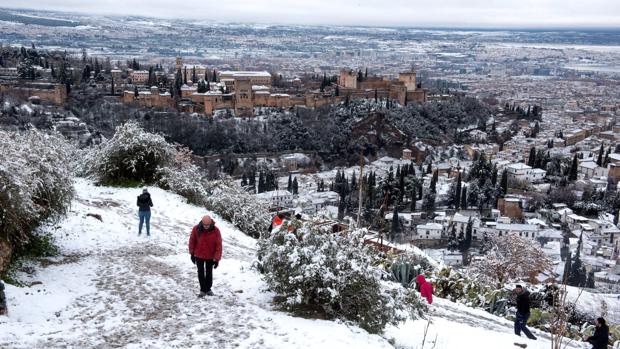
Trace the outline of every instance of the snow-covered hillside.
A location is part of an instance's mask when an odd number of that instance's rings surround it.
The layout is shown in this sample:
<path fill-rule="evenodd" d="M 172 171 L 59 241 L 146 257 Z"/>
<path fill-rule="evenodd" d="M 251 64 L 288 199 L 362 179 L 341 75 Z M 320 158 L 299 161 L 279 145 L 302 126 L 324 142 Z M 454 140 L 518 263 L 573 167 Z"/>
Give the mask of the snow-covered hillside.
<path fill-rule="evenodd" d="M 137 236 L 137 217 L 135 203 L 139 190 L 99 187 L 79 178 L 76 182 L 77 196 L 66 219 L 46 229 L 54 234 L 62 255 L 33 266 L 33 272 L 20 274 L 20 279 L 31 287 L 7 286 L 9 317 L 0 317 L 0 348 L 53 348 L 60 347 L 83 348 L 121 347 L 128 348 L 362 348 L 421 348 L 427 320 L 410 321 L 398 327 L 388 327 L 384 336 L 371 335 L 357 327 L 340 322 L 298 318 L 276 310 L 271 304 L 272 294 L 266 291 L 260 276 L 251 266 L 256 247 L 255 241 L 212 214 L 222 232 L 224 243 L 224 257 L 214 275 L 214 290 L 216 297 L 196 298 L 198 287 L 194 268 L 187 252 L 187 242 L 190 229 L 208 211 L 186 204 L 181 197 L 155 188 L 150 190 L 153 197 L 152 237 Z M 440 299 L 430 307 L 431 324 L 428 330 L 425 348 L 510 348 L 515 340 L 510 321 Z M 548 336 L 535 332 L 541 340 L 529 343 L 529 348 L 549 348 Z M 86 215 L 90 213 L 101 215 L 103 222 Z"/>

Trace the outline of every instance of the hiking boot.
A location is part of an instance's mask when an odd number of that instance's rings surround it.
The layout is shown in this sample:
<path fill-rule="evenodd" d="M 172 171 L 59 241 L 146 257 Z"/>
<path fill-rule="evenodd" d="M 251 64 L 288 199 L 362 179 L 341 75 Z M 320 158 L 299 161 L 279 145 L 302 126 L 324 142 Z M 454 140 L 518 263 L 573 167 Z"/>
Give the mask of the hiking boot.
<path fill-rule="evenodd" d="M 209 296 L 214 296 L 214 293 L 210 290 L 206 292 L 206 295 Z"/>
<path fill-rule="evenodd" d="M 198 298 L 202 298 L 206 296 L 208 294 L 204 292 L 200 292 L 197 296 Z"/>

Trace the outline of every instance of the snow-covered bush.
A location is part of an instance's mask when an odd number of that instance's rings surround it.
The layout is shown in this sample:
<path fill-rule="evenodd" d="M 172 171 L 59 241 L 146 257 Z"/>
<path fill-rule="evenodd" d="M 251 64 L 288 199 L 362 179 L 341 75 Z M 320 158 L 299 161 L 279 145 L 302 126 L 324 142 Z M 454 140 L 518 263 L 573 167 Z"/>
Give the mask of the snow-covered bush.
<path fill-rule="evenodd" d="M 117 127 L 113 138 L 104 142 L 88 153 L 84 162 L 83 172 L 101 183 L 110 184 L 116 184 L 128 182 L 136 182 L 153 183 L 157 180 L 158 169 L 167 166 L 173 159 L 175 148 L 165 140 L 163 136 L 147 132 L 134 122 L 128 122 L 121 126 Z"/>
<path fill-rule="evenodd" d="M 229 179 L 223 179 L 206 182 L 205 187 L 206 195 L 202 203 L 207 209 L 211 210 L 232 223 L 244 233 L 255 238 L 259 238 L 268 229 L 271 218 L 267 211 L 266 207 L 257 200 L 255 196 L 251 195 L 245 190 Z"/>
<path fill-rule="evenodd" d="M 415 317 L 422 307 L 414 291 L 392 284 L 386 285 L 380 281 L 385 272 L 376 266 L 375 256 L 362 241 L 363 231 L 332 233 L 330 228 L 321 227 L 317 222 L 306 222 L 294 232 L 288 232 L 286 226 L 269 234 L 264 234 L 260 242 L 260 268 L 269 287 L 284 299 L 282 303 L 284 308 L 293 311 L 299 308 L 315 308 L 329 318 L 339 318 L 351 321 L 372 333 L 381 332 L 387 324 L 396 324 L 410 317 Z"/>
<path fill-rule="evenodd" d="M 72 147 L 61 136 L 44 134 L 34 130 L 24 132 L 0 132 L 0 239 L 4 239 L 13 245 L 19 247 L 29 242 L 32 230 L 43 220 L 64 214 L 69 205 L 74 193 L 69 160 Z"/>
<path fill-rule="evenodd" d="M 157 168 L 157 185 L 163 189 L 172 191 L 186 198 L 191 203 L 198 205 L 204 205 L 208 195 L 205 187 L 207 182 L 202 170 L 192 162 L 190 149 L 177 146 L 173 152 L 170 163 L 166 166 Z"/>

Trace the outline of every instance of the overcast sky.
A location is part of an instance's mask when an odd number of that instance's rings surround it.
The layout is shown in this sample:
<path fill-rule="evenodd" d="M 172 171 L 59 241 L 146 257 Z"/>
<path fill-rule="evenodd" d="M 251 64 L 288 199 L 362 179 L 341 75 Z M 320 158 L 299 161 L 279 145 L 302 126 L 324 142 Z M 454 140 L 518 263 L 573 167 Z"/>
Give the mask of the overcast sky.
<path fill-rule="evenodd" d="M 81 0 L 1 0 L 0 7 L 28 8 L 101 14 L 136 15 L 151 17 L 199 19 L 231 22 L 313 24 L 372 25 L 466 27 L 620 27 L 620 0 L 414 0 L 266 0 Z"/>

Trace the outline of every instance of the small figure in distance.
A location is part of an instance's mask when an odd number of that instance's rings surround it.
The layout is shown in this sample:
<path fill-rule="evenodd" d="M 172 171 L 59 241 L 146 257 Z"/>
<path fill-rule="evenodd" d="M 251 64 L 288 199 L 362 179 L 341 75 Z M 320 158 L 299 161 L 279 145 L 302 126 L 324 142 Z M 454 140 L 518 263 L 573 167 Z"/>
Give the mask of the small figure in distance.
<path fill-rule="evenodd" d="M 205 295 L 212 296 L 215 294 L 211 290 L 213 282 L 213 269 L 217 269 L 222 255 L 222 238 L 219 230 L 210 216 L 205 215 L 197 225 L 193 227 L 189 241 L 189 252 L 191 256 L 191 261 L 197 266 L 198 278 L 200 289 L 199 298 L 203 298 Z"/>
<path fill-rule="evenodd" d="M 147 188 L 144 188 L 142 194 L 137 197 L 137 205 L 139 208 L 139 231 L 138 235 L 141 235 L 143 223 L 146 223 L 146 227 L 147 237 L 150 236 L 150 222 L 151 212 L 150 208 L 153 207 L 153 204 L 150 193 L 148 192 Z"/>
<path fill-rule="evenodd" d="M 609 328 L 607 324 L 605 318 L 600 317 L 594 321 L 596 326 L 594 334 L 591 336 L 584 338 L 584 340 L 592 345 L 592 349 L 608 349 L 609 333 Z"/>

